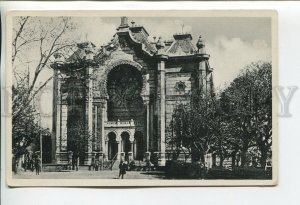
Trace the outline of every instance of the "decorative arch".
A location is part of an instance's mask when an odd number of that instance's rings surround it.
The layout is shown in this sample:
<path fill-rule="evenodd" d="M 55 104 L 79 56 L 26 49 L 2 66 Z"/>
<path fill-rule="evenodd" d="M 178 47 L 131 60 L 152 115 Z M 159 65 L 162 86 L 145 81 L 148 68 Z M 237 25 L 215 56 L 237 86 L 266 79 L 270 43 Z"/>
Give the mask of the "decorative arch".
<path fill-rule="evenodd" d="M 118 141 L 118 133 L 114 130 L 110 130 L 106 133 L 105 137 L 105 141 L 108 142 L 109 141 L 109 137 L 107 136 L 111 133 L 114 133 L 116 136 L 116 141 Z"/>
<path fill-rule="evenodd" d="M 108 96 L 107 88 L 107 84 L 108 74 L 116 67 L 122 65 L 129 65 L 135 68 L 140 72 L 143 79 L 143 81 L 142 94 L 145 89 L 145 88 L 150 87 L 146 84 L 148 83 L 149 75 L 144 75 L 142 74 L 143 70 L 143 67 L 138 63 L 134 61 L 121 59 L 119 60 L 115 60 L 111 62 L 104 66 L 104 71 L 102 79 L 103 93 L 104 91 L 103 96 Z"/>
<path fill-rule="evenodd" d="M 124 132 L 126 132 L 130 135 L 128 136 L 131 136 L 131 132 L 128 130 L 122 130 L 120 133 L 121 136 Z"/>

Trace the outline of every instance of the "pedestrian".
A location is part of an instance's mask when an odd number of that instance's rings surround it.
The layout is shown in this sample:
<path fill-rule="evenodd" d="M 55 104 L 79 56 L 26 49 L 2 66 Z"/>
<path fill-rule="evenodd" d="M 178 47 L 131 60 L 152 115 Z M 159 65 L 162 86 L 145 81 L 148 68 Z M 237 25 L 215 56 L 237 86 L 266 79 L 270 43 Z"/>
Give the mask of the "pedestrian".
<path fill-rule="evenodd" d="M 95 171 L 98 171 L 99 164 L 98 160 L 95 164 Z"/>
<path fill-rule="evenodd" d="M 99 170 L 99 171 L 102 170 L 102 166 L 103 166 L 102 160 L 99 160 L 99 166 L 98 164 Z"/>
<path fill-rule="evenodd" d="M 200 161 L 199 164 L 199 178 L 203 180 L 205 176 L 205 167 L 204 163 Z"/>
<path fill-rule="evenodd" d="M 12 165 L 13 171 L 16 175 L 17 173 L 17 158 L 15 154 L 13 154 L 12 163 L 13 167 Z"/>
<path fill-rule="evenodd" d="M 38 156 L 37 156 L 35 160 L 35 163 L 36 175 L 39 175 L 40 171 L 40 160 Z"/>
<path fill-rule="evenodd" d="M 34 169 L 34 162 L 32 157 L 31 156 L 30 163 L 30 169 L 33 173 Z"/>
<path fill-rule="evenodd" d="M 121 177 L 123 180 L 125 173 L 126 175 L 126 171 L 127 165 L 125 162 L 121 161 L 119 165 L 119 179 Z"/>

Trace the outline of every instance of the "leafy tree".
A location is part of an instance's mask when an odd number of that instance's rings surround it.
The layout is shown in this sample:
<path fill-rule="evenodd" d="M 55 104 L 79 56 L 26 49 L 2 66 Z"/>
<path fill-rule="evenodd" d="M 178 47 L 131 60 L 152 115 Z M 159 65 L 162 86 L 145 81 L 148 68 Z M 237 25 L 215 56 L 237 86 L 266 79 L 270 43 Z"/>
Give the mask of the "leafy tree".
<path fill-rule="evenodd" d="M 238 77 L 234 79 L 230 85 L 217 96 L 214 96 L 213 93 L 207 94 L 197 91 L 191 95 L 190 103 L 178 105 L 174 110 L 172 123 L 174 134 L 171 141 L 175 147 L 174 152 L 177 157 L 181 151 L 181 147 L 187 148 L 190 152 L 194 161 L 200 160 L 204 162 L 204 155 L 208 153 L 216 153 L 220 158 L 220 164 L 222 167 L 224 158 L 232 156 L 232 166 L 236 166 L 236 157 L 238 153 L 241 158 L 241 166 L 245 166 L 247 153 L 249 153 L 249 149 L 258 147 L 261 155 L 259 160 L 263 168 L 265 166 L 267 158 L 271 154 L 272 134 L 272 90 L 271 63 L 257 62 L 249 65 L 242 71 Z"/>
<path fill-rule="evenodd" d="M 175 146 L 175 152 L 177 156 L 180 152 L 182 146 L 189 150 L 193 161 L 197 161 L 200 160 L 204 162 L 204 155 L 209 153 L 213 149 L 212 145 L 214 141 L 215 137 L 214 129 L 211 125 L 212 120 L 207 120 L 215 115 L 214 97 L 210 95 L 201 94 L 197 92 L 191 95 L 191 103 L 183 104 L 178 105 L 175 109 L 173 115 L 173 123 L 175 135 L 173 142 Z"/>
<path fill-rule="evenodd" d="M 225 119 L 227 119 L 228 129 L 232 134 L 229 140 L 241 154 L 241 166 L 244 166 L 246 162 L 246 155 L 250 147 L 258 146 L 261 152 L 261 165 L 264 166 L 266 161 L 268 152 L 270 151 L 272 131 L 272 108 L 271 69 L 271 63 L 256 62 L 251 64 L 244 69 L 236 79 L 231 83 L 229 87 L 225 89 L 221 95 L 222 108 L 227 116 Z"/>
<path fill-rule="evenodd" d="M 267 158 L 271 156 L 272 134 L 272 65 L 269 63 L 262 63 L 261 62 L 250 65 L 253 69 L 254 80 L 253 93 L 254 114 L 253 121 L 254 126 L 256 130 L 254 137 L 254 139 L 261 153 L 260 162 L 263 168 L 266 163 Z"/>

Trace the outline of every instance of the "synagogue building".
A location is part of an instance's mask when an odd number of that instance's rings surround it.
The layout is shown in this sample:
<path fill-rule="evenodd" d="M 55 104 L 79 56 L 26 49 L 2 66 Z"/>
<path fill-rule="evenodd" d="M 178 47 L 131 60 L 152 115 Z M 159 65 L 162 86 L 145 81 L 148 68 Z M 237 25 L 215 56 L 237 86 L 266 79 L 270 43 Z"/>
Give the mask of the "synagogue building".
<path fill-rule="evenodd" d="M 201 37 L 193 44 L 191 34 L 187 33 L 174 34 L 172 40 L 165 40 L 161 38 L 150 38 L 148 32 L 143 26 L 137 25 L 133 22 L 129 23 L 127 17 L 122 17 L 121 22 L 110 42 L 98 48 L 93 43 L 88 41 L 77 44 L 77 50 L 67 58 L 59 53 L 55 54 L 55 62 L 52 66 L 54 70 L 53 127 L 52 146 L 52 162 L 63 163 L 69 157 L 79 160 L 81 165 L 90 165 L 95 160 L 144 160 L 153 155 L 157 155 L 159 164 L 164 165 L 170 149 L 167 138 L 171 134 L 170 126 L 174 109 L 178 104 L 188 102 L 193 91 L 198 90 L 202 92 L 212 92 L 213 86 L 212 69 L 209 64 L 209 56 L 205 50 L 205 46 Z"/>

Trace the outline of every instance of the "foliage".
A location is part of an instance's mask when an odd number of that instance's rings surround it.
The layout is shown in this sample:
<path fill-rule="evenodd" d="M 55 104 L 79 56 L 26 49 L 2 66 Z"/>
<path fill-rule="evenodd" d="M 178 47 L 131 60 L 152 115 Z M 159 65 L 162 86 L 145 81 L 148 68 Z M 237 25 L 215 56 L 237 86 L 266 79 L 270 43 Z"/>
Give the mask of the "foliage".
<path fill-rule="evenodd" d="M 221 96 L 222 108 L 226 117 L 226 121 L 224 122 L 228 124 L 228 129 L 231 133 L 230 142 L 235 145 L 237 149 L 241 152 L 241 158 L 242 166 L 244 165 L 246 156 L 248 149 L 254 146 L 258 146 L 261 152 L 261 165 L 264 166 L 267 158 L 268 153 L 270 153 L 272 132 L 272 74 L 271 76 L 272 67 L 270 63 L 256 62 L 258 63 L 253 63 L 246 67 L 236 79 L 232 82 L 228 88 L 224 90 Z"/>
<path fill-rule="evenodd" d="M 26 153 L 26 147 L 32 143 L 37 143 L 41 133 L 45 131 L 35 120 L 39 117 L 36 112 L 35 105 L 32 103 L 27 106 L 23 108 L 17 118 L 13 116 L 12 121 L 13 128 L 12 133 L 13 139 L 12 137 L 13 153 L 16 155 L 20 155 Z M 12 87 L 12 91 L 13 97 L 16 95 L 20 96 L 18 101 L 13 104 L 13 109 L 23 103 L 23 102 L 27 100 L 23 98 L 28 91 L 28 79 L 26 78 L 16 83 Z"/>
<path fill-rule="evenodd" d="M 272 67 L 270 63 L 258 62 L 248 65 L 230 85 L 217 96 L 210 94 L 196 92 L 191 95 L 191 103 L 185 104 L 180 104 L 174 109 L 173 118 L 171 125 L 175 134 L 170 141 L 175 146 L 174 151 L 176 157 L 184 147 L 191 152 L 193 162 L 199 160 L 204 161 L 204 155 L 208 153 L 216 153 L 220 158 L 220 165 L 222 166 L 224 158 L 231 156 L 234 168 L 237 155 L 241 157 L 241 166 L 244 166 L 246 162 L 246 155 L 253 146 L 259 148 L 260 157 L 260 162 L 262 167 L 264 167 L 268 156 L 271 154 L 272 132 L 272 74 L 271 76 Z"/>
<path fill-rule="evenodd" d="M 200 157 L 203 162 L 204 160 L 204 155 L 211 151 L 212 145 L 214 141 L 215 136 L 211 124 L 210 118 L 214 117 L 215 113 L 215 105 L 214 97 L 209 95 L 194 93 L 192 97 L 191 103 L 183 104 L 179 104 L 174 111 L 173 116 L 173 123 L 172 121 L 175 136 L 172 142 L 175 146 L 176 153 L 177 157 L 180 151 L 184 150 L 188 150 L 192 157 L 193 161 L 197 161 Z"/>

